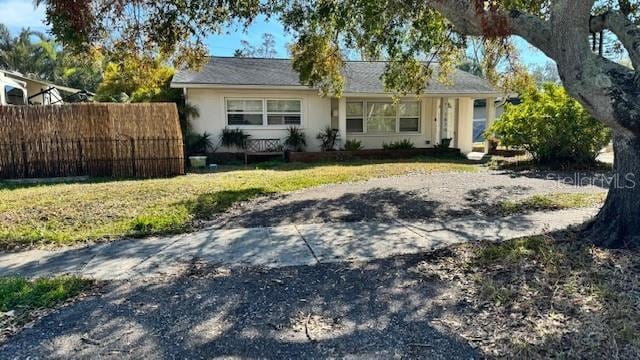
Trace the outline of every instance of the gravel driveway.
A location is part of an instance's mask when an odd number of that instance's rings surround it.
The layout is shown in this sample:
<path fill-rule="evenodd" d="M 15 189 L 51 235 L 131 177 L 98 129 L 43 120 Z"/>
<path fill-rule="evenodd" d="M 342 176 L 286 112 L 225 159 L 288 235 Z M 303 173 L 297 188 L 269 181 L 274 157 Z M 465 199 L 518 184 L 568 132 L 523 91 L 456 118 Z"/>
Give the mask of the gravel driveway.
<path fill-rule="evenodd" d="M 262 197 L 237 206 L 204 225 L 214 228 L 262 227 L 286 224 L 333 222 L 378 221 L 387 222 L 394 218 L 410 220 L 451 217 L 478 214 L 495 214 L 495 205 L 499 200 L 527 197 L 535 194 L 589 192 L 606 191 L 603 174 L 548 173 L 536 172 L 515 173 L 492 171 L 482 168 L 478 173 L 449 173 L 415 174 L 393 177 L 372 179 L 364 182 L 328 185 L 273 197 Z"/>
<path fill-rule="evenodd" d="M 250 358 L 273 359 L 346 358 L 362 359 L 385 358 L 471 359 L 480 357 L 468 343 L 440 326 L 440 321 L 465 304 L 455 304 L 455 290 L 446 282 L 427 278 L 416 270 L 425 255 L 418 255 L 365 263 L 329 264 L 272 269 L 214 268 L 194 266 L 187 275 L 155 282 L 115 282 L 104 289 L 104 293 L 64 308 L 41 320 L 36 326 L 24 330 L 11 339 L 0 351 L 0 359 L 52 358 L 57 359 L 78 358 L 151 359 Z"/>

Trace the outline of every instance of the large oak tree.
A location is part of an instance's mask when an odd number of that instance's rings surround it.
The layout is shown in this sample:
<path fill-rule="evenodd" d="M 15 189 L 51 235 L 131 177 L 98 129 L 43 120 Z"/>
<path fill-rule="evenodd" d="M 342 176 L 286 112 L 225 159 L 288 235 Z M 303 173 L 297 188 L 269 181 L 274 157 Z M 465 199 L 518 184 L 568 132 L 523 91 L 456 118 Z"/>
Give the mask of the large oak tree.
<path fill-rule="evenodd" d="M 608 247 L 640 246 L 640 188 L 636 188 L 636 175 L 640 169 L 640 74 L 640 30 L 638 26 L 640 7 L 637 1 L 625 0 L 311 0 L 286 1 L 180 0 L 153 1 L 147 0 L 40 0 L 47 5 L 47 16 L 54 32 L 62 42 L 78 49 L 97 45 L 105 49 L 162 53 L 180 62 L 195 66 L 205 53 L 203 39 L 212 32 L 220 31 L 229 23 L 249 23 L 259 14 L 278 16 L 297 38 L 292 50 L 294 65 L 304 82 L 328 93 L 340 93 L 343 85 L 341 70 L 349 49 L 356 49 L 369 57 L 389 60 L 383 80 L 389 90 L 400 93 L 421 92 L 426 80 L 435 75 L 446 76 L 465 46 L 467 36 L 477 36 L 497 41 L 512 36 L 520 36 L 554 60 L 564 86 L 592 115 L 613 129 L 615 154 L 614 176 L 606 202 L 587 233 L 596 244 Z M 628 55 L 633 68 L 625 67 L 600 55 L 593 49 L 592 34 L 601 32 L 613 33 Z M 431 66 L 436 58 L 440 64 L 438 73 L 434 74 Z"/>

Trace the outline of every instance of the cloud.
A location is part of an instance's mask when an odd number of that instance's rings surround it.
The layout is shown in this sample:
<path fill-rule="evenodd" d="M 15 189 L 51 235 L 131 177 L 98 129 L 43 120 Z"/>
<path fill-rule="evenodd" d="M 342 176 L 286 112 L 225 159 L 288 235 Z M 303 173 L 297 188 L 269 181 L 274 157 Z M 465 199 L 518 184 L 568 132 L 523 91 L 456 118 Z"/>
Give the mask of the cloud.
<path fill-rule="evenodd" d="M 24 27 L 28 27 L 34 30 L 43 30 L 47 28 L 44 22 L 45 16 L 45 10 L 42 5 L 35 9 L 33 1 L 29 0 L 0 0 L 0 22 L 6 25 L 12 32 L 16 32 Z"/>

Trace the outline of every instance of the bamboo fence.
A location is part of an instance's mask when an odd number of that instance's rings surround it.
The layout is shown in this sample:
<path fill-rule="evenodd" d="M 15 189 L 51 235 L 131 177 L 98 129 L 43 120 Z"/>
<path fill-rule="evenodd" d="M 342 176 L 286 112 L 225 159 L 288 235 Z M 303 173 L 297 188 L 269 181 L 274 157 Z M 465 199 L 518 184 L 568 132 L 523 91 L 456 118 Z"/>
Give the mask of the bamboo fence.
<path fill-rule="evenodd" d="M 71 104 L 56 106 L 0 106 L 0 178 L 8 179 L 76 176 L 117 177 L 137 177 L 144 178 L 176 176 L 184 173 L 184 155 L 182 138 L 176 105 L 166 103 L 123 104 Z"/>

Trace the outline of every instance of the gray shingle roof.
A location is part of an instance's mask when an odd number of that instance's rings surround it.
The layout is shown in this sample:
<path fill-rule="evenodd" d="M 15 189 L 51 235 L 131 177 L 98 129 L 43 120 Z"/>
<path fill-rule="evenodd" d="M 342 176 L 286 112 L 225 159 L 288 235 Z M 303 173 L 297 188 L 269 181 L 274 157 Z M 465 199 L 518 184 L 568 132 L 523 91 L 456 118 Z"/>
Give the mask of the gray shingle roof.
<path fill-rule="evenodd" d="M 184 70 L 177 71 L 172 81 L 172 87 L 188 87 L 193 84 L 204 85 L 245 85 L 303 87 L 299 79 L 298 73 L 293 70 L 291 60 L 283 59 L 243 58 L 229 57 L 211 57 L 209 61 L 200 71 Z M 384 93 L 384 87 L 380 80 L 385 66 L 385 62 L 374 62 L 348 61 L 344 70 L 346 81 L 344 93 Z M 450 93 L 477 94 L 496 93 L 497 91 L 485 80 L 466 72 L 459 70 L 455 70 L 450 79 L 453 85 L 444 85 L 434 79 L 427 86 L 424 93 L 431 93 L 446 94 Z M 438 70 L 437 63 L 433 68 L 436 74 Z"/>

